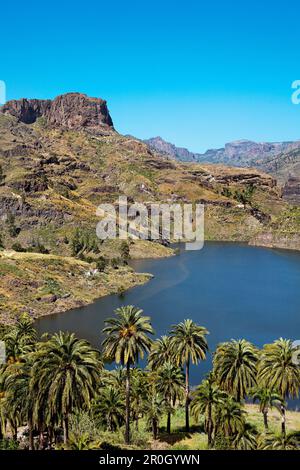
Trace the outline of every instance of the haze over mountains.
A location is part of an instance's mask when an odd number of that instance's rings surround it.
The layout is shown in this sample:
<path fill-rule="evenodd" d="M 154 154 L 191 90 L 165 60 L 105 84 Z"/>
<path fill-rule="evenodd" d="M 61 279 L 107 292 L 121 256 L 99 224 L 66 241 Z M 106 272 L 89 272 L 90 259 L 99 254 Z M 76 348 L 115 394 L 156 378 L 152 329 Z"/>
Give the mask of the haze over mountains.
<path fill-rule="evenodd" d="M 276 143 L 264 142 L 259 143 L 248 140 L 239 140 L 228 143 L 222 148 L 216 149 L 209 149 L 204 154 L 190 152 L 188 149 L 174 146 L 175 145 L 165 141 L 160 137 L 155 137 L 144 141 L 153 150 L 180 161 L 187 162 L 222 164 L 233 167 L 254 167 L 274 175 L 283 187 L 284 195 L 292 202 L 300 202 L 300 141 L 282 142 L 274 142 Z"/>

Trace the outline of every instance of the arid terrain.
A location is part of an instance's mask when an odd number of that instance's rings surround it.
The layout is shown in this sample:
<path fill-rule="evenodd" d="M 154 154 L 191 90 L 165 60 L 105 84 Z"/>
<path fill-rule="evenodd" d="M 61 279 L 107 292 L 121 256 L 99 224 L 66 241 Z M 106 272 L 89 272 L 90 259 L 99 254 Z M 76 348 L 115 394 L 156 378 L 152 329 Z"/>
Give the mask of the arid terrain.
<path fill-rule="evenodd" d="M 205 204 L 205 236 L 207 240 L 240 241 L 263 246 L 293 249 L 300 249 L 300 208 L 284 200 L 282 189 L 273 176 L 252 168 L 233 168 L 218 164 L 182 163 L 153 151 L 144 143 L 134 138 L 121 135 L 115 130 L 105 101 L 77 93 L 71 93 L 52 100 L 22 100 L 9 102 L 0 109 L 0 227 L 2 254 L 0 260 L 1 290 L 0 301 L 0 323 L 24 310 L 32 312 L 33 317 L 69 308 L 110 292 L 115 292 L 145 280 L 135 276 L 125 264 L 129 258 L 169 256 L 172 250 L 158 243 L 134 240 L 125 246 L 120 240 L 101 242 L 96 238 L 95 229 L 97 222 L 96 209 L 99 204 L 105 202 L 115 203 L 119 195 L 126 195 L 129 202 L 200 203 Z M 68 282 L 68 272 L 72 272 L 72 283 Z"/>

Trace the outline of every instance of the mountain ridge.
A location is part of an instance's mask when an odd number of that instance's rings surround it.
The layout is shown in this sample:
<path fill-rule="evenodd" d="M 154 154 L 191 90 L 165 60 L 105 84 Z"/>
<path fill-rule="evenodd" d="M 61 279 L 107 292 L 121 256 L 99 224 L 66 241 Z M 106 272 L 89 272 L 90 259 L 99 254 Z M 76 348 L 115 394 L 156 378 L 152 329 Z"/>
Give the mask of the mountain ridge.
<path fill-rule="evenodd" d="M 124 248 L 121 240 L 98 240 L 95 233 L 99 218 L 96 214 L 97 207 L 103 203 L 116 204 L 120 195 L 126 195 L 129 203 L 142 201 L 148 208 L 153 202 L 171 204 L 200 203 L 205 205 L 205 239 L 238 242 L 300 250 L 300 215 L 298 210 L 282 199 L 282 192 L 273 176 L 254 168 L 233 168 L 219 164 L 183 163 L 153 151 L 143 141 L 121 135 L 114 128 L 106 116 L 99 118 L 99 101 L 78 100 L 78 94 L 56 100 L 57 105 L 48 115 L 51 105 L 33 101 L 25 105 L 26 110 L 34 108 L 34 114 L 29 115 L 29 124 L 19 119 L 28 121 L 23 101 L 5 106 L 0 111 L 0 249 L 4 256 L 0 258 L 0 323 L 23 311 L 30 311 L 35 318 L 48 312 L 61 311 L 74 307 L 80 299 L 85 298 L 87 302 L 95 296 L 102 278 L 110 292 L 137 284 L 140 280 L 126 269 L 126 282 L 121 283 L 121 276 L 114 276 L 114 271 L 124 264 L 124 254 L 133 258 L 170 256 L 173 250 L 151 240 L 129 240 Z M 67 266 L 69 257 L 83 260 L 86 264 L 78 269 L 78 277 L 72 282 L 72 273 Z M 25 257 L 29 253 L 43 253 L 38 265 L 44 274 L 39 276 L 30 266 L 31 259 Z M 25 254 L 21 258 L 16 253 Z"/>
<path fill-rule="evenodd" d="M 160 137 L 155 137 L 143 141 L 154 151 L 162 152 L 167 156 L 180 161 L 215 164 L 222 164 L 232 167 L 257 168 L 262 171 L 273 174 L 282 186 L 284 194 L 290 202 L 300 204 L 300 141 L 272 142 L 255 142 L 250 140 L 242 139 L 226 143 L 224 147 L 217 149 L 210 149 L 203 153 L 194 153 L 165 141 Z"/>

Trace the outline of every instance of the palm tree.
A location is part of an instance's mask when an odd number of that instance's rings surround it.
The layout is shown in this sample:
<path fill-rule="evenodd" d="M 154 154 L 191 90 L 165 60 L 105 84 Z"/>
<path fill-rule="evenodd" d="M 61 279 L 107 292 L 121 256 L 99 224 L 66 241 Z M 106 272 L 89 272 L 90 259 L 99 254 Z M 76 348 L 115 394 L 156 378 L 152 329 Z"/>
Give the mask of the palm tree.
<path fill-rule="evenodd" d="M 15 363 L 8 365 L 3 374 L 3 389 L 5 393 L 5 398 L 4 405 L 6 410 L 6 414 L 13 428 L 15 427 L 14 435 L 16 440 L 17 426 L 26 421 L 28 425 L 29 435 L 29 450 L 34 450 L 33 437 L 33 419 L 34 397 L 30 391 L 31 369 L 31 364 L 28 360 L 26 363 Z"/>
<path fill-rule="evenodd" d="M 101 420 L 101 422 L 106 421 L 108 431 L 113 432 L 119 427 L 124 419 L 125 411 L 124 398 L 121 392 L 113 387 L 110 386 L 106 388 L 101 390 L 99 394 L 96 398 L 93 405 L 93 413 L 95 417 Z"/>
<path fill-rule="evenodd" d="M 166 362 L 158 371 L 158 376 L 156 382 L 156 386 L 157 390 L 165 399 L 166 404 L 168 409 L 167 414 L 167 433 L 170 434 L 171 432 L 171 423 L 172 403 L 176 402 L 177 399 L 181 397 L 184 387 L 184 379 L 181 368 L 175 366 L 169 362 Z"/>
<path fill-rule="evenodd" d="M 288 435 L 282 435 L 278 436 L 271 434 L 268 435 L 262 442 L 259 448 L 262 450 L 295 450 L 299 449 L 299 441 L 296 436 L 292 433 Z"/>
<path fill-rule="evenodd" d="M 4 339 L 6 348 L 7 361 L 8 363 L 17 362 L 21 361 L 25 355 L 30 353 L 34 348 L 35 343 L 37 339 L 37 334 L 35 329 L 33 325 L 33 321 L 28 315 L 24 314 L 18 318 L 16 323 L 13 328 L 4 335 Z"/>
<path fill-rule="evenodd" d="M 218 346 L 213 359 L 213 369 L 216 377 L 222 389 L 229 392 L 239 403 L 247 394 L 256 384 L 256 377 L 257 371 L 256 367 L 258 356 L 256 348 L 246 340 L 242 339 L 237 341 L 233 340 L 229 342 L 222 343 Z"/>
<path fill-rule="evenodd" d="M 294 359 L 294 356 L 297 351 L 297 347 L 293 346 L 292 341 L 281 338 L 271 344 L 265 345 L 262 351 L 258 367 L 258 381 L 265 386 L 278 391 L 283 401 L 288 398 L 294 398 L 298 396 L 300 384 L 300 372 L 298 364 Z M 282 425 L 282 434 L 286 435 L 286 426 L 285 407 L 281 405 Z"/>
<path fill-rule="evenodd" d="M 90 436 L 89 433 L 85 432 L 82 434 L 78 435 L 72 432 L 70 435 L 69 443 L 68 448 L 70 450 L 80 451 L 93 450 L 100 449 L 101 445 L 101 441 L 93 441 Z"/>
<path fill-rule="evenodd" d="M 158 436 L 159 422 L 165 411 L 165 402 L 163 398 L 159 394 L 154 392 L 151 399 L 146 403 L 145 407 L 145 411 L 148 425 L 152 430 L 153 439 L 156 440 Z"/>
<path fill-rule="evenodd" d="M 172 356 L 177 366 L 185 366 L 185 378 L 186 382 L 185 387 L 185 406 L 186 428 L 186 432 L 189 432 L 189 413 L 190 393 L 189 376 L 190 362 L 196 364 L 201 360 L 205 360 L 208 349 L 207 341 L 205 337 L 208 333 L 207 329 L 201 326 L 199 326 L 191 320 L 187 319 L 177 325 L 173 326 L 170 333 L 171 338 L 170 343 L 171 344 Z"/>
<path fill-rule="evenodd" d="M 255 428 L 252 424 L 245 423 L 242 429 L 237 432 L 232 441 L 231 447 L 236 450 L 256 450 L 257 448 L 257 433 Z"/>
<path fill-rule="evenodd" d="M 203 381 L 193 394 L 191 406 L 191 411 L 197 421 L 201 415 L 205 415 L 205 428 L 208 435 L 208 446 L 211 447 L 212 443 L 213 427 L 214 429 L 213 420 L 213 416 L 218 408 L 223 402 L 227 398 L 227 394 L 220 389 L 217 383 L 216 383 L 212 374 L 209 374 L 208 378 Z"/>
<path fill-rule="evenodd" d="M 69 428 L 69 416 L 72 411 L 86 406 L 88 408 L 95 394 L 100 378 L 100 373 L 102 366 L 98 352 L 91 347 L 88 342 L 76 338 L 74 334 L 60 332 L 53 335 L 49 341 L 40 344 L 33 365 L 32 376 L 33 378 L 31 388 L 37 392 L 37 403 L 44 403 L 44 406 L 50 410 L 51 416 L 57 416 L 62 419 L 64 434 L 64 443 L 66 444 L 68 440 Z M 45 417 L 41 417 L 39 421 L 44 421 Z"/>
<path fill-rule="evenodd" d="M 26 344 L 32 345 L 36 342 L 37 338 L 37 333 L 34 327 L 34 323 L 32 319 L 26 314 L 22 314 L 18 319 L 14 327 L 19 337 L 25 345 Z"/>
<path fill-rule="evenodd" d="M 259 400 L 259 411 L 263 414 L 264 424 L 265 430 L 268 431 L 268 415 L 269 409 L 275 406 L 280 411 L 285 404 L 280 395 L 275 391 L 266 387 L 257 387 L 251 394 L 254 402 Z"/>
<path fill-rule="evenodd" d="M 126 369 L 123 367 L 119 366 L 112 370 L 111 371 L 103 370 L 103 374 L 102 381 L 104 386 L 109 385 L 110 385 L 116 388 L 121 392 L 125 392 L 126 374 Z"/>
<path fill-rule="evenodd" d="M 143 358 L 145 353 L 150 351 L 152 341 L 148 335 L 154 333 L 149 317 L 142 316 L 143 311 L 133 306 L 125 306 L 115 309 L 116 317 L 108 319 L 104 322 L 107 326 L 102 330 L 107 336 L 102 345 L 104 356 L 108 361 L 114 361 L 118 364 L 120 363 L 126 367 L 126 425 L 125 440 L 128 445 L 130 442 L 130 370 L 131 366 L 138 362 L 139 358 Z"/>
<path fill-rule="evenodd" d="M 240 403 L 236 402 L 233 397 L 229 396 L 219 405 L 216 414 L 216 426 L 218 431 L 222 430 L 223 435 L 227 438 L 232 438 L 236 434 L 243 431 L 245 423 L 245 416 L 246 412 L 242 409 Z"/>
<path fill-rule="evenodd" d="M 165 335 L 153 342 L 149 356 L 148 361 L 149 367 L 153 370 L 164 365 L 168 361 L 170 362 L 172 357 L 170 341 L 170 337 Z"/>
<path fill-rule="evenodd" d="M 145 371 L 138 368 L 134 368 L 131 372 L 131 381 L 130 400 L 130 404 L 132 412 L 132 418 L 136 425 L 136 429 L 138 432 L 139 420 L 142 415 L 143 415 L 145 403 L 148 399 L 149 393 L 149 375 Z"/>

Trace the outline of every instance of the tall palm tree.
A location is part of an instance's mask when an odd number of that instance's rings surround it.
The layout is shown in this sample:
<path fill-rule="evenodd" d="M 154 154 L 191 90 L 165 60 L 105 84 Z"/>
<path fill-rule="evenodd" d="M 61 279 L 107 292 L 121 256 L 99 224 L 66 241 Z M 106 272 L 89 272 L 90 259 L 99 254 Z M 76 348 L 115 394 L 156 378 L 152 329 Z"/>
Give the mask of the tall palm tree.
<path fill-rule="evenodd" d="M 143 358 L 145 353 L 150 351 L 152 342 L 148 335 L 155 334 L 150 322 L 150 318 L 142 315 L 143 311 L 133 306 L 124 306 L 115 310 L 116 317 L 108 319 L 104 322 L 107 326 L 103 329 L 103 333 L 107 335 L 102 345 L 104 356 L 108 361 L 114 361 L 118 364 L 120 363 L 126 367 L 126 425 L 125 440 L 128 445 L 130 442 L 130 370 L 131 366 L 138 362 L 139 358 Z"/>
<path fill-rule="evenodd" d="M 60 332 L 53 335 L 49 341 L 40 344 L 33 365 L 32 375 L 33 379 L 31 385 L 33 390 L 37 391 L 37 402 L 44 403 L 49 409 L 52 415 L 57 415 L 62 420 L 64 433 L 64 443 L 66 444 L 68 440 L 69 428 L 69 415 L 74 410 L 85 406 L 88 408 L 95 394 L 100 378 L 100 373 L 102 365 L 98 352 L 91 347 L 88 342 L 76 338 L 74 334 Z"/>
<path fill-rule="evenodd" d="M 167 361 L 158 371 L 158 376 L 156 382 L 156 386 L 157 390 L 164 398 L 168 409 L 167 414 L 167 433 L 170 434 L 171 432 L 171 423 L 172 403 L 176 402 L 177 399 L 181 397 L 184 389 L 184 377 L 180 368 Z"/>
<path fill-rule="evenodd" d="M 269 409 L 275 406 L 280 411 L 285 404 L 281 396 L 274 390 L 267 387 L 258 387 L 251 392 L 251 395 L 253 399 L 253 402 L 259 401 L 259 411 L 262 413 L 263 417 L 265 430 L 268 431 L 268 415 Z"/>
<path fill-rule="evenodd" d="M 119 427 L 124 419 L 125 414 L 124 397 L 122 393 L 117 389 L 111 386 L 106 387 L 108 388 L 101 389 L 99 394 L 94 401 L 93 406 L 93 413 L 95 417 L 106 423 L 108 431 L 113 432 Z"/>
<path fill-rule="evenodd" d="M 208 333 L 207 329 L 198 325 L 191 320 L 187 319 L 177 325 L 173 326 L 170 333 L 171 340 L 170 340 L 172 355 L 177 366 L 185 366 L 185 408 L 186 432 L 189 432 L 189 415 L 190 393 L 189 375 L 190 363 L 196 364 L 201 360 L 205 360 L 208 349 L 207 341 L 205 337 Z"/>
<path fill-rule="evenodd" d="M 280 338 L 273 343 L 265 345 L 262 351 L 258 367 L 258 382 L 267 387 L 276 389 L 280 395 L 283 401 L 288 398 L 294 398 L 298 396 L 300 384 L 300 370 L 297 361 L 294 360 L 294 356 L 298 348 L 294 346 L 291 340 Z M 285 407 L 281 405 L 282 425 L 282 434 L 286 435 L 286 426 Z"/>
<path fill-rule="evenodd" d="M 212 443 L 213 429 L 214 428 L 213 421 L 213 416 L 218 408 L 223 402 L 227 398 L 227 394 L 218 387 L 220 386 L 216 383 L 212 374 L 209 374 L 208 378 L 203 381 L 193 394 L 192 396 L 191 411 L 197 421 L 201 415 L 205 415 L 205 427 L 208 437 L 208 447 L 211 447 Z"/>
<path fill-rule="evenodd" d="M 170 337 L 165 335 L 153 342 L 149 356 L 148 361 L 149 367 L 153 370 L 164 365 L 164 363 L 171 361 L 172 355 L 171 347 L 170 342 Z"/>
<path fill-rule="evenodd" d="M 256 384 L 256 377 L 257 371 L 256 366 L 258 358 L 258 354 L 256 348 L 246 340 L 242 339 L 237 341 L 233 340 L 229 342 L 222 343 L 218 346 L 213 359 L 213 369 L 216 377 L 222 389 L 229 392 L 239 403 L 247 394 Z"/>

